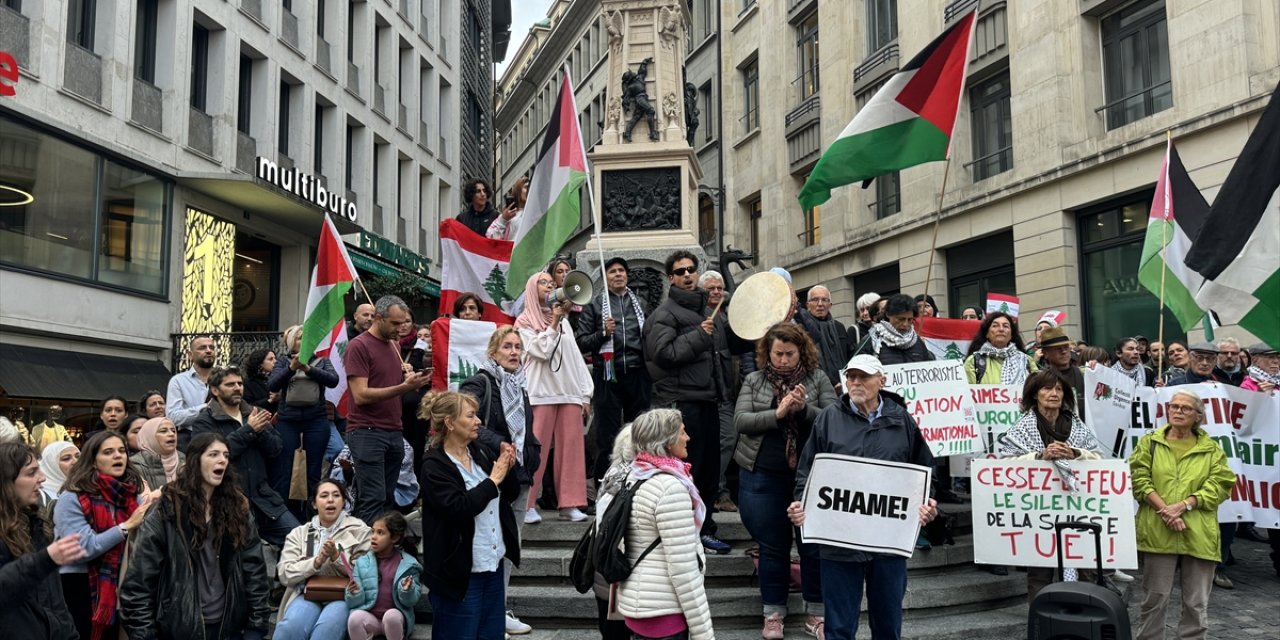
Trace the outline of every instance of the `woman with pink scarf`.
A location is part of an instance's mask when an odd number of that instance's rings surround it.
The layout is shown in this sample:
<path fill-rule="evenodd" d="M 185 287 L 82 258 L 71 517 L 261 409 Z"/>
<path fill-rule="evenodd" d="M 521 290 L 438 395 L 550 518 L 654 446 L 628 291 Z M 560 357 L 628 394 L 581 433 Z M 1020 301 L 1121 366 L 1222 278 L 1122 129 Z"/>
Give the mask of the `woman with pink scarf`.
<path fill-rule="evenodd" d="M 527 390 L 533 414 L 533 434 L 542 445 L 540 464 L 534 476 L 524 521 L 527 525 L 542 521 L 535 507 L 550 451 L 555 448 L 555 484 L 561 519 L 579 522 L 588 518 L 581 509 L 587 505 L 585 460 L 583 427 L 585 418 L 589 413 L 593 387 L 591 376 L 576 342 L 568 316 L 570 303 L 552 303 L 548 299 L 555 289 L 555 281 L 549 273 L 542 272 L 531 275 L 526 285 L 524 309 L 514 322 L 525 347 Z"/>
<path fill-rule="evenodd" d="M 138 434 L 140 451 L 130 456 L 130 465 L 134 467 L 145 482 L 149 491 L 158 492 L 162 487 L 176 479 L 183 462 L 182 457 L 177 450 L 177 430 L 173 422 L 166 417 L 149 418 L 144 422 Z"/>
<path fill-rule="evenodd" d="M 690 640 L 714 640 L 714 631 L 704 588 L 705 556 L 699 533 L 708 512 L 690 475 L 690 465 L 683 460 L 687 457 L 689 439 L 679 411 L 674 409 L 654 409 L 639 415 L 630 427 L 633 445 L 637 453 L 624 484 L 644 483 L 635 488 L 629 525 L 626 534 L 626 554 L 633 567 L 631 575 L 617 586 L 616 607 L 636 639 L 665 638 L 686 638 Z"/>

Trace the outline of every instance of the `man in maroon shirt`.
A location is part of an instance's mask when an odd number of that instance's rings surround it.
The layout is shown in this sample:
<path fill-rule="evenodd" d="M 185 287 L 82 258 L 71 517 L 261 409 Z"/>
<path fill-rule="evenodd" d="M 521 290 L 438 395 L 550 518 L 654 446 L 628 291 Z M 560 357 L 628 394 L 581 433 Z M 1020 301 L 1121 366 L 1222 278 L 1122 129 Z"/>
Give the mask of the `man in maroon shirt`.
<path fill-rule="evenodd" d="M 348 386 L 354 405 L 348 419 L 348 442 L 355 467 L 356 494 L 353 513 L 370 525 L 382 512 L 395 506 L 394 491 L 404 456 L 401 395 L 426 387 L 430 380 L 425 372 L 404 371 L 397 342 L 400 327 L 411 322 L 409 309 L 402 299 L 389 295 L 377 299 L 373 325 L 349 343 L 344 362 L 348 379 Z"/>

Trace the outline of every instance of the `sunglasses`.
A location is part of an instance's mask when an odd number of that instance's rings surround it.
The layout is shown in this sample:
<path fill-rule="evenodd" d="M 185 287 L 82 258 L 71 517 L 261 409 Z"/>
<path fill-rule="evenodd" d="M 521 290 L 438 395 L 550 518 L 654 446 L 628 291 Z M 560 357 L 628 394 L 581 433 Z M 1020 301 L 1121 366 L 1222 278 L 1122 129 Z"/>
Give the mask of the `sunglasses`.
<path fill-rule="evenodd" d="M 680 267 L 672 270 L 671 274 L 677 276 L 683 276 L 697 273 L 697 267 Z"/>

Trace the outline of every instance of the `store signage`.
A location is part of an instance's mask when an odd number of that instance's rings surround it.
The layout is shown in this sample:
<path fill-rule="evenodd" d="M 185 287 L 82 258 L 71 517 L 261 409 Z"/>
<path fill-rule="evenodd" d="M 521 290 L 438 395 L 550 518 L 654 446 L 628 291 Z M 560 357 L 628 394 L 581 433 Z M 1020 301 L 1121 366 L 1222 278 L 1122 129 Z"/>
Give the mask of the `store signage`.
<path fill-rule="evenodd" d="M 359 248 L 369 254 L 395 264 L 419 276 L 428 277 L 431 261 L 427 258 L 409 249 L 380 236 L 362 230 L 359 234 Z"/>
<path fill-rule="evenodd" d="M 331 213 L 342 216 L 353 222 L 357 220 L 358 215 L 357 206 L 335 191 L 331 191 L 322 186 L 319 179 L 296 169 L 282 168 L 272 161 L 263 157 L 258 157 L 256 162 L 258 178 L 327 210 Z"/>
<path fill-rule="evenodd" d="M 0 96 L 6 96 L 13 97 L 16 93 L 16 86 L 20 78 L 19 71 L 19 66 L 15 58 L 8 52 L 0 51 Z"/>

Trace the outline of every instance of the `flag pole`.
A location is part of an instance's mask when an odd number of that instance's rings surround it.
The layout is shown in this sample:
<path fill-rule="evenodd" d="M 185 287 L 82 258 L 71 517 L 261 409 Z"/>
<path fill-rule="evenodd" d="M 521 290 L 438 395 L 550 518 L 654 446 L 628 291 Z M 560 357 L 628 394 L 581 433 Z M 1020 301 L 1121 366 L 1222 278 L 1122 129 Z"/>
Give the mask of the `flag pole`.
<path fill-rule="evenodd" d="M 1162 351 L 1157 358 L 1156 369 L 1156 376 L 1161 377 L 1163 369 L 1164 345 L 1163 333 L 1164 329 L 1165 289 L 1166 275 L 1168 271 L 1168 265 L 1162 257 L 1161 262 L 1161 275 L 1159 293 L 1159 310 L 1157 340 L 1162 344 Z M 1162 203 L 1167 213 L 1167 202 L 1169 198 L 1169 184 L 1167 176 L 1168 168 L 1168 160 L 1170 156 L 1172 140 L 1171 129 L 1166 131 L 1167 140 L 1165 166 L 1166 175 L 1162 176 L 1165 183 L 1164 197 L 1166 202 Z M 1161 224 L 1161 252 L 1167 246 L 1167 224 Z"/>
<path fill-rule="evenodd" d="M 941 215 L 951 160 L 949 152 L 944 161 L 944 171 L 934 221 L 931 245 L 928 257 L 929 261 L 923 295 L 927 297 L 928 295 L 938 236 Z M 939 310 L 934 309 L 935 317 L 939 314 Z"/>
<path fill-rule="evenodd" d="M 584 182 L 588 197 L 588 203 L 591 208 L 597 246 L 600 270 L 603 289 L 607 291 L 607 283 L 605 279 L 604 266 L 605 261 L 603 248 L 601 211 L 595 204 L 592 182 L 593 169 L 589 166 Z M 569 67 L 567 63 L 562 68 L 571 90 L 570 95 L 576 113 L 576 98 L 572 93 L 573 82 Z M 578 139 L 580 148 L 584 161 L 588 160 L 583 138 L 579 134 Z"/>

